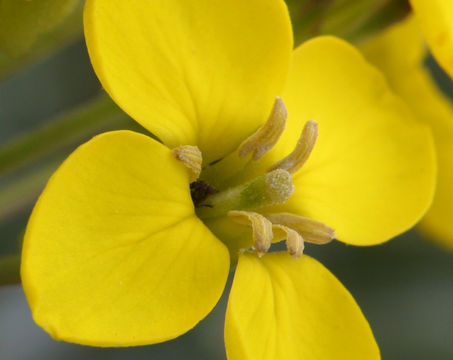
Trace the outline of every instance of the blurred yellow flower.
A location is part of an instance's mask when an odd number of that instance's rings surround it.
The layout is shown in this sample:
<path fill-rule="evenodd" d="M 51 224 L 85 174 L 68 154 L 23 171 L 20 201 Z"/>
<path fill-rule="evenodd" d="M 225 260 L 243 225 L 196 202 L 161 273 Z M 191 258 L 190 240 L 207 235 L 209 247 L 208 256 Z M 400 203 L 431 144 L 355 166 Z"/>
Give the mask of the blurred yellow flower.
<path fill-rule="evenodd" d="M 439 63 L 449 75 L 453 78 L 453 2 L 448 0 L 410 0 L 410 2 L 424 36 L 434 56 Z"/>
<path fill-rule="evenodd" d="M 425 125 L 413 120 L 404 103 L 390 92 L 381 74 L 366 62 L 357 50 L 339 39 L 324 36 L 308 42 L 293 51 L 291 27 L 285 3 L 280 0 L 219 1 L 128 1 L 88 0 L 85 9 L 85 33 L 92 64 L 106 91 L 123 109 L 164 143 L 131 131 L 110 132 L 98 136 L 77 149 L 54 174 L 35 207 L 25 234 L 21 273 L 24 287 L 35 321 L 57 339 L 98 346 L 126 346 L 156 343 L 177 337 L 192 328 L 214 307 L 224 288 L 230 266 L 237 263 L 225 321 L 225 341 L 228 359 L 379 359 L 379 351 L 368 324 L 351 295 L 332 274 L 317 261 L 302 254 L 304 240 L 319 243 L 328 242 L 334 235 L 347 244 L 370 245 L 383 242 L 415 225 L 431 203 L 435 178 L 435 164 L 431 134 Z M 282 251 L 266 254 L 271 242 L 287 237 L 289 255 Z"/>
<path fill-rule="evenodd" d="M 453 250 L 453 230 L 451 226 L 451 220 L 453 213 L 453 158 L 453 103 L 438 87 L 425 63 L 428 54 L 417 18 L 412 15 L 402 22 L 392 27 L 362 46 L 362 50 L 368 59 L 384 72 L 393 90 L 404 99 L 418 118 L 432 127 L 437 152 L 438 164 L 438 171 L 436 193 L 431 207 L 421 222 L 419 226 L 441 244 Z"/>

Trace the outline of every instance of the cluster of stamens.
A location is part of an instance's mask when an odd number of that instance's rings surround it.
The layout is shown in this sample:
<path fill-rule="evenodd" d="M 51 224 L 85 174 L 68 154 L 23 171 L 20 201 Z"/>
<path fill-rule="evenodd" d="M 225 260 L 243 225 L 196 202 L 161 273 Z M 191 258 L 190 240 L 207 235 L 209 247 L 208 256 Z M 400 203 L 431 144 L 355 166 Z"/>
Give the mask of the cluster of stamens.
<path fill-rule="evenodd" d="M 237 223 L 251 227 L 253 235 L 253 244 L 252 249 L 260 256 L 264 255 L 270 248 L 272 243 L 286 239 L 286 246 L 289 254 L 296 258 L 303 254 L 304 242 L 319 244 L 326 244 L 335 238 L 334 230 L 322 222 L 290 213 L 270 213 L 262 214 L 255 211 L 269 206 L 285 203 L 294 191 L 291 175 L 300 170 L 309 157 L 314 147 L 318 134 L 318 127 L 316 121 L 310 120 L 305 125 L 294 149 L 289 155 L 274 164 L 268 169 L 267 173 L 241 185 L 218 192 L 204 181 L 197 180 L 201 172 L 202 156 L 198 148 L 194 146 L 183 146 L 173 149 L 174 157 L 183 162 L 190 172 L 192 197 L 197 208 L 197 214 L 202 218 L 208 219 L 226 215 Z M 277 97 L 268 120 L 254 133 L 242 143 L 233 155 L 245 161 L 259 161 L 266 152 L 273 148 L 285 129 L 287 116 L 286 108 L 282 100 Z M 251 154 L 251 159 L 246 158 Z"/>

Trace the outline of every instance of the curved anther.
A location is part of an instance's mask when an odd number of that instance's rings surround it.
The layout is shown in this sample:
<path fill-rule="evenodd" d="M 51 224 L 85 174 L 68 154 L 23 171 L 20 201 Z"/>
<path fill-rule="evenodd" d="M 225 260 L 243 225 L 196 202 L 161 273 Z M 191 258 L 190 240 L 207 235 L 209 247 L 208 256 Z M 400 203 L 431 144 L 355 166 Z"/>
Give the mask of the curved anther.
<path fill-rule="evenodd" d="M 256 250 L 259 257 L 263 256 L 269 249 L 271 245 L 273 238 L 273 226 L 270 221 L 260 214 L 252 212 L 242 211 L 229 211 L 228 216 L 236 222 L 240 224 L 247 225 L 252 227 L 253 237 L 253 248 Z"/>
<path fill-rule="evenodd" d="M 270 167 L 268 171 L 271 171 L 277 169 L 283 169 L 287 171 L 292 174 L 297 172 L 304 164 L 309 157 L 313 149 L 317 139 L 318 135 L 318 124 L 313 120 L 309 120 L 305 125 L 299 139 L 293 152 L 287 156 L 283 159 L 275 163 Z"/>
<path fill-rule="evenodd" d="M 180 161 L 186 166 L 190 173 L 189 182 L 193 182 L 198 179 L 201 172 L 202 164 L 202 154 L 198 147 L 189 145 L 184 145 L 172 149 L 172 153 L 175 158 Z"/>
<path fill-rule="evenodd" d="M 282 225 L 274 224 L 273 227 L 275 237 L 279 237 L 286 238 L 286 245 L 288 253 L 294 258 L 298 258 L 302 256 L 304 248 L 304 240 L 302 236 L 296 231 L 292 229 Z M 281 235 L 280 236 L 279 232 L 284 234 Z"/>
<path fill-rule="evenodd" d="M 335 237 L 335 230 L 323 223 L 312 219 L 289 213 L 276 213 L 274 214 L 268 214 L 267 217 L 273 224 L 282 225 L 294 230 L 300 234 L 306 242 L 314 243 L 319 245 L 331 242 Z"/>
<path fill-rule="evenodd" d="M 282 99 L 277 95 L 273 108 L 269 117 L 265 124 L 263 125 L 240 145 L 238 149 L 238 157 L 243 158 L 253 151 L 253 160 L 255 161 L 259 160 L 262 156 L 274 146 L 283 132 L 285 128 L 287 116 L 287 111 Z"/>

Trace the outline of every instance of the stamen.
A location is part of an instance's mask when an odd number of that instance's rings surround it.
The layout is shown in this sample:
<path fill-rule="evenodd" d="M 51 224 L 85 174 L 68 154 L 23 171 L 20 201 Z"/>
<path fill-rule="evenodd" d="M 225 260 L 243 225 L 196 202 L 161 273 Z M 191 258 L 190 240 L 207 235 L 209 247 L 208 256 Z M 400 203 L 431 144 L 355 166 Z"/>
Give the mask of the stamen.
<path fill-rule="evenodd" d="M 182 162 L 188 169 L 190 173 L 189 181 L 193 182 L 198 179 L 201 172 L 202 162 L 202 154 L 200 150 L 199 150 L 197 146 L 186 145 L 182 145 L 173 149 L 172 152 L 176 159 Z"/>
<path fill-rule="evenodd" d="M 302 256 L 304 248 L 304 239 L 299 233 L 294 230 L 282 225 L 274 224 L 273 227 L 274 233 L 274 237 L 286 238 L 286 245 L 288 253 L 294 258 L 298 258 Z M 279 232 L 284 233 L 284 235 L 279 236 Z"/>
<path fill-rule="evenodd" d="M 214 194 L 209 196 L 201 203 L 197 209 L 197 215 L 203 219 L 223 216 L 233 209 L 247 210 L 253 210 L 272 205 L 282 204 L 290 197 L 294 190 L 291 176 L 287 171 L 280 169 L 276 169 L 249 182 Z"/>
<path fill-rule="evenodd" d="M 261 127 L 241 144 L 238 149 L 238 154 L 239 158 L 243 158 L 250 153 L 253 152 L 253 160 L 255 161 L 259 160 L 262 156 L 274 146 L 283 132 L 285 128 L 287 116 L 287 111 L 282 99 L 277 96 L 271 113 L 265 124 Z"/>
<path fill-rule="evenodd" d="M 305 241 L 319 245 L 328 243 L 335 238 L 335 234 L 334 229 L 321 222 L 308 218 L 288 213 L 267 214 L 267 218 L 274 224 L 282 225 L 292 229 L 299 233 Z"/>
<path fill-rule="evenodd" d="M 287 156 L 283 159 L 273 164 L 269 169 L 271 171 L 277 169 L 283 169 L 287 171 L 292 174 L 297 172 L 304 164 L 310 155 L 314 147 L 318 134 L 318 126 L 316 122 L 310 119 L 305 125 L 299 139 L 293 152 Z"/>
<path fill-rule="evenodd" d="M 272 230 L 273 226 L 271 222 L 263 216 L 257 213 L 244 211 L 229 211 L 228 215 L 231 219 L 240 224 L 252 226 L 253 236 L 253 247 L 257 252 L 259 257 L 262 257 L 269 249 L 271 245 L 273 237 L 273 232 Z"/>

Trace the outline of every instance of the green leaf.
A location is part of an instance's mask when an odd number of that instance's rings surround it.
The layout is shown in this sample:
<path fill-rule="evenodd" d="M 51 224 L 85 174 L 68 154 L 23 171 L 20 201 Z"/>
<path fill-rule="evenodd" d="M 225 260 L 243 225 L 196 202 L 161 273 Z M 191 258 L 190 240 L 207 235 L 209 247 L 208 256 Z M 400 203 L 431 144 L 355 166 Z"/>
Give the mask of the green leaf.
<path fill-rule="evenodd" d="M 9 255 L 0 257 L 0 286 L 3 285 L 15 284 L 20 283 L 20 254 L 15 254 L 13 255 Z"/>
<path fill-rule="evenodd" d="M 75 9 L 80 0 L 0 0 L 0 50 L 8 56 L 14 57 L 22 54 L 28 50 L 40 36 L 50 31 L 58 25 Z"/>

